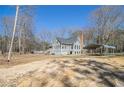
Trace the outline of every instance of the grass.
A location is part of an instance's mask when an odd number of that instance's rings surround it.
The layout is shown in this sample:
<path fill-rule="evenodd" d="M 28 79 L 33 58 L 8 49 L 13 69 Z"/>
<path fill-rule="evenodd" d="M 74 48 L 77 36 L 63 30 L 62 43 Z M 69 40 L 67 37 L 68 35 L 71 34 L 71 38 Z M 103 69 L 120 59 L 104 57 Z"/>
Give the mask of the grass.
<path fill-rule="evenodd" d="M 49 59 L 51 56 L 44 55 L 38 54 L 24 54 L 22 55 L 13 55 L 10 62 L 7 62 L 7 57 L 0 56 L 0 67 L 7 67 L 16 65 L 23 64 L 35 61 L 40 61 L 45 59 Z"/>
<path fill-rule="evenodd" d="M 84 57 L 88 58 L 92 58 L 90 59 L 94 58 L 98 58 L 102 60 L 107 59 L 117 62 L 121 64 L 123 64 L 124 62 L 124 57 L 122 56 L 93 56 L 79 55 L 69 55 L 63 56 L 59 55 L 57 56 L 53 55 L 49 55 L 37 54 L 25 54 L 21 55 L 18 54 L 14 55 L 11 57 L 11 61 L 9 62 L 7 62 L 7 57 L 3 57 L 1 54 L 0 59 L 0 68 L 5 67 L 16 66 L 14 65 L 24 64 L 36 61 L 41 61 L 47 59 L 63 59 L 70 58 L 68 59 L 82 58 L 86 58 Z"/>

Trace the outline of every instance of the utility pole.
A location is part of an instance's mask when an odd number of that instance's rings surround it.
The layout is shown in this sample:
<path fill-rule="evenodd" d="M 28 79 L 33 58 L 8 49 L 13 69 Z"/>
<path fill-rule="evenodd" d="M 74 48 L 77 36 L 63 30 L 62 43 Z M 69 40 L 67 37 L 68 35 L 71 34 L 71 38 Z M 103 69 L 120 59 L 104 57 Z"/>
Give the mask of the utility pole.
<path fill-rule="evenodd" d="M 14 38 L 16 29 L 17 21 L 18 14 L 19 6 L 18 4 L 16 7 L 16 12 L 14 24 L 13 31 L 12 39 L 10 45 L 8 56 L 8 63 L 10 60 L 11 55 L 13 44 Z"/>

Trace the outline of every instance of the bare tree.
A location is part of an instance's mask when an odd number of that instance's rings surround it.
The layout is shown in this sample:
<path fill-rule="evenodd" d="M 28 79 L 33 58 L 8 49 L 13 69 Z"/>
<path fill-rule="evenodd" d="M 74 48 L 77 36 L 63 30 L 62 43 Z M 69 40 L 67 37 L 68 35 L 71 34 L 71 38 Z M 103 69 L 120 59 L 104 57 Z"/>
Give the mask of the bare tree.
<path fill-rule="evenodd" d="M 33 22 L 34 24 L 33 18 L 34 20 L 34 11 L 33 13 L 34 9 L 33 11 L 34 8 L 31 6 L 20 6 L 19 16 L 18 25 L 18 41 L 19 53 L 20 53 L 24 52 L 22 53 L 30 52 L 34 49 L 35 45 L 35 36 L 33 30 L 34 32 L 34 27 L 35 29 Z"/>
<path fill-rule="evenodd" d="M 112 34 L 114 30 L 118 29 L 121 24 L 124 20 L 121 18 L 123 18 L 122 7 L 120 6 L 103 6 L 101 7 L 95 11 L 92 12 L 93 21 L 94 27 L 96 31 L 96 34 L 98 38 L 98 43 L 100 44 L 104 44 L 108 43 Z"/>
<path fill-rule="evenodd" d="M 10 40 L 12 36 L 12 31 L 13 23 L 12 25 L 13 21 L 13 17 L 9 16 L 4 16 L 3 18 L 2 16 L 1 22 L 1 26 L 2 32 L 1 36 L 2 34 L 1 42 L 2 40 L 1 49 L 3 55 L 6 56 L 5 54 L 8 52 L 8 48 L 10 47 L 8 47 L 10 43 Z"/>

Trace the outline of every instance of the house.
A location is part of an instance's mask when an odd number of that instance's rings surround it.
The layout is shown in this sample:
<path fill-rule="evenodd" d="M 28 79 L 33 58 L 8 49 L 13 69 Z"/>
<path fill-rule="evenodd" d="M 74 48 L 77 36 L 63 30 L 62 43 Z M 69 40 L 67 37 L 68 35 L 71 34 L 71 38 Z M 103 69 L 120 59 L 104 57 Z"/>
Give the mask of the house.
<path fill-rule="evenodd" d="M 83 34 L 81 33 L 80 35 L 71 37 L 69 38 L 60 38 L 58 37 L 53 41 L 51 54 L 60 55 L 68 55 L 75 54 L 76 55 L 84 53 L 83 52 Z"/>
<path fill-rule="evenodd" d="M 55 39 L 52 44 L 52 47 L 50 52 L 51 54 L 60 55 L 71 55 L 71 54 L 75 55 L 79 55 L 88 52 L 86 53 L 91 53 L 96 54 L 94 53 L 98 54 L 96 53 L 101 54 L 106 54 L 110 53 L 113 54 L 116 48 L 115 46 L 106 45 L 102 44 L 98 44 L 94 42 L 96 41 L 92 39 L 91 41 L 90 39 L 90 43 L 88 40 L 84 39 L 83 34 L 84 33 L 80 33 L 80 35 L 78 35 L 68 38 L 58 38 L 60 37 L 55 38 Z"/>

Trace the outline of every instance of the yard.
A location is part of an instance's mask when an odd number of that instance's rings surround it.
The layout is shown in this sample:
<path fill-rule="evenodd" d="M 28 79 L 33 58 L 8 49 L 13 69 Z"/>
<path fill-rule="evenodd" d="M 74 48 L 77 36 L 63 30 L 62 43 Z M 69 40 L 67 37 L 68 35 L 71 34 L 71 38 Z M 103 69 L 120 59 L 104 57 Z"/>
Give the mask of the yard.
<path fill-rule="evenodd" d="M 8 63 L 2 58 L 4 57 L 0 57 L 0 86 L 13 86 L 22 87 L 20 86 L 27 87 L 50 87 L 52 86 L 57 87 L 61 86 L 68 87 L 92 87 L 97 86 L 101 87 L 110 86 L 124 86 L 124 57 L 122 56 L 83 56 L 85 55 L 79 56 L 58 56 L 50 55 L 32 54 L 28 54 L 26 55 L 21 55 L 13 56 L 12 61 Z"/>

